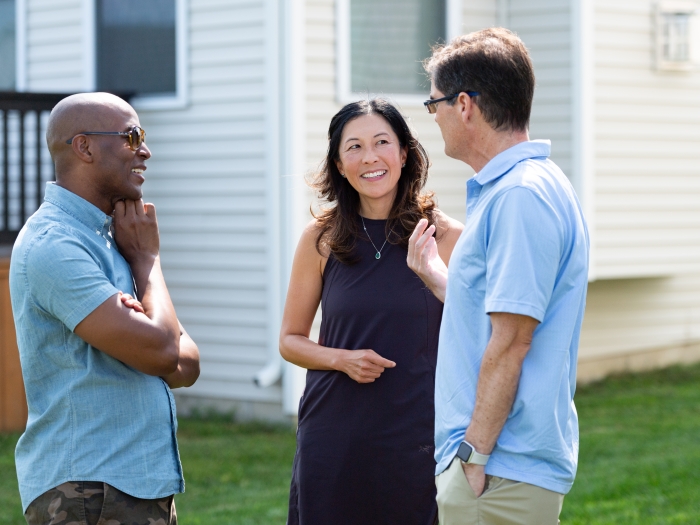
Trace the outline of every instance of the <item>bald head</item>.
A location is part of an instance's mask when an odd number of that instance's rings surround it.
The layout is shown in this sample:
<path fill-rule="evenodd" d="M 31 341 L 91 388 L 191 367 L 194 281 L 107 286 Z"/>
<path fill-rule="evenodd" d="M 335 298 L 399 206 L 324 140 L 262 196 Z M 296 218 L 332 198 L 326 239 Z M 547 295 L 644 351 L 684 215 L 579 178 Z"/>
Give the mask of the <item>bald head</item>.
<path fill-rule="evenodd" d="M 53 109 L 50 115 L 47 128 L 46 137 L 49 150 L 56 165 L 56 173 L 59 178 L 62 171 L 72 158 L 70 145 L 66 144 L 67 140 L 82 132 L 89 131 L 123 131 L 113 128 L 126 115 L 137 115 L 132 107 L 122 99 L 109 93 L 80 93 L 68 97 L 59 102 Z"/>

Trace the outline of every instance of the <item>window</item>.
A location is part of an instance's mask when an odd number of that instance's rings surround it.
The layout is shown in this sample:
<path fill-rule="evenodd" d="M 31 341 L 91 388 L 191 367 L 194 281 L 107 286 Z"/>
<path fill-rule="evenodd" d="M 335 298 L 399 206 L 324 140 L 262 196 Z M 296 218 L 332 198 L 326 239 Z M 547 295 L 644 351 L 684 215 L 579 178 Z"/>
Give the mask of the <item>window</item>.
<path fill-rule="evenodd" d="M 698 14 L 700 7 L 694 1 L 667 1 L 658 3 L 656 11 L 656 67 L 660 70 L 692 70 L 700 63 L 700 50 L 698 46 L 700 35 L 698 24 Z"/>
<path fill-rule="evenodd" d="M 424 99 L 431 86 L 420 62 L 431 54 L 431 46 L 446 39 L 446 12 L 448 0 L 338 0 L 338 90 L 341 101 L 356 100 L 371 94 L 384 94 L 400 99 Z"/>
<path fill-rule="evenodd" d="M 0 91 L 14 91 L 16 86 L 15 73 L 15 0 L 0 0 Z"/>
<path fill-rule="evenodd" d="M 160 105 L 182 99 L 185 82 L 183 78 L 185 66 L 184 61 L 184 0 L 95 0 L 95 17 L 96 65 L 95 78 L 97 90 L 133 94 L 137 106 L 149 108 Z"/>

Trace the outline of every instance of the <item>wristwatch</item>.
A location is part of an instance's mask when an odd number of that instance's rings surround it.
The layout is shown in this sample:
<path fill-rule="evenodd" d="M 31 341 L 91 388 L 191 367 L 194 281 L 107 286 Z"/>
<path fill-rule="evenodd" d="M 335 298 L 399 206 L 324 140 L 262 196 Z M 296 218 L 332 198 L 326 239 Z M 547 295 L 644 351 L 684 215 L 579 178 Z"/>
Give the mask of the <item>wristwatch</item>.
<path fill-rule="evenodd" d="M 486 464 L 491 456 L 478 453 L 475 449 L 475 447 L 465 440 L 460 443 L 456 456 L 465 464 L 487 465 Z"/>

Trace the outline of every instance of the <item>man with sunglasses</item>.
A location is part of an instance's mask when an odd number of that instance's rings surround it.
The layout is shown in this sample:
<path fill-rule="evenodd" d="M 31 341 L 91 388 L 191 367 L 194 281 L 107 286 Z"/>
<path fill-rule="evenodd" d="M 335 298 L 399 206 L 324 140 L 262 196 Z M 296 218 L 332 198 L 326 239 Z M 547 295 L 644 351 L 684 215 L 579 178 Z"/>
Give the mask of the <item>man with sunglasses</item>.
<path fill-rule="evenodd" d="M 445 304 L 439 340 L 435 398 L 436 482 L 440 524 L 557 525 L 565 493 L 571 489 L 577 467 L 578 427 L 574 402 L 577 351 L 587 289 L 589 239 L 583 215 L 571 183 L 550 159 L 550 141 L 529 141 L 528 130 L 535 80 L 531 60 L 521 40 L 507 29 L 493 28 L 463 36 L 434 51 L 425 66 L 431 78 L 431 97 L 424 103 L 441 129 L 446 154 L 471 166 L 476 173 L 467 183 L 467 215 L 465 228 L 451 256 L 449 270 L 441 262 L 435 249 L 434 228 L 420 222 L 409 243 L 408 264 Z"/>
<path fill-rule="evenodd" d="M 176 440 L 177 419 L 171 388 L 192 385 L 199 375 L 199 350 L 179 323 L 161 271 L 158 229 L 154 205 L 142 202 L 142 185 L 150 153 L 135 110 L 120 98 L 102 92 L 69 96 L 54 107 L 47 126 L 47 142 L 55 166 L 56 182 L 47 184 L 44 203 L 22 228 L 13 250 L 10 272 L 11 296 L 29 412 L 27 427 L 16 448 L 16 464 L 22 502 L 28 524 L 64 523 L 177 524 L 173 495 L 185 490 Z"/>

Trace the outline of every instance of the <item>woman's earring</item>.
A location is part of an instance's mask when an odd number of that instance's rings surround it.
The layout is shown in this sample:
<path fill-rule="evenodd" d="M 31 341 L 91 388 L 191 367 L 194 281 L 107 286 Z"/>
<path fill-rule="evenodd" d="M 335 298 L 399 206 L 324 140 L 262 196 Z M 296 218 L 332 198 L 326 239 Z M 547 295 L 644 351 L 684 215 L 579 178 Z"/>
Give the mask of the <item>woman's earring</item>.
<path fill-rule="evenodd" d="M 341 177 L 346 178 L 346 175 L 344 173 L 340 172 Z"/>
<path fill-rule="evenodd" d="M 405 161 L 402 165 L 402 167 L 403 169 L 406 165 Z"/>

